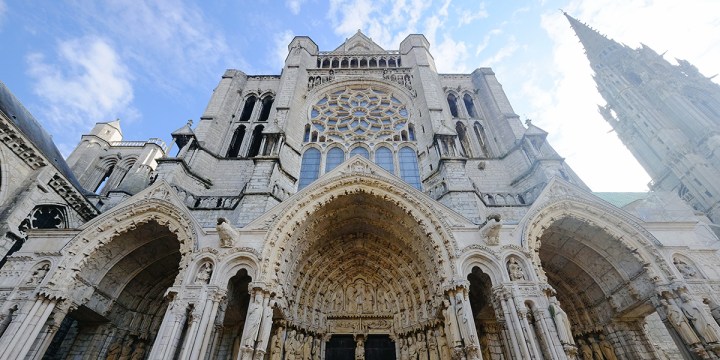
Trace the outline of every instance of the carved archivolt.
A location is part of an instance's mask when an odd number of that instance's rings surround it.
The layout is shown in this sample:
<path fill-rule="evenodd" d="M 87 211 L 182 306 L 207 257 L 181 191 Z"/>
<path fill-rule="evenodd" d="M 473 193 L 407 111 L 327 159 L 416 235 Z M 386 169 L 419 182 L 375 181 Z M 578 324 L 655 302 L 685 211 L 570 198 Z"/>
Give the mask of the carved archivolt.
<path fill-rule="evenodd" d="M 62 250 L 63 260 L 58 266 L 57 270 L 49 281 L 47 288 L 43 291 L 65 299 L 67 290 L 71 288 L 75 278 L 81 271 L 90 258 L 100 249 L 122 234 L 136 229 L 139 225 L 151 222 L 155 222 L 166 228 L 176 236 L 182 258 L 180 266 L 181 270 L 177 278 L 182 280 L 184 270 L 188 265 L 195 246 L 196 234 L 190 219 L 172 204 L 166 201 L 158 199 L 146 199 L 113 210 L 85 225 L 83 230 Z"/>

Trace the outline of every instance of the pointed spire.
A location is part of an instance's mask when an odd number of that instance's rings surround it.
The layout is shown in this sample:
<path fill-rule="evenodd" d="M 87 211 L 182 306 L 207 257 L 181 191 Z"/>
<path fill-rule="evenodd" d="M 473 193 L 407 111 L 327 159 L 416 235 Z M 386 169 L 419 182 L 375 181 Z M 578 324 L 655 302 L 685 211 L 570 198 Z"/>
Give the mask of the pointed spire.
<path fill-rule="evenodd" d="M 608 38 L 586 24 L 579 21 L 563 11 L 563 13 L 568 20 L 576 35 L 579 39 L 585 50 L 587 56 L 591 63 L 592 64 L 598 61 L 601 53 L 605 50 L 612 47 L 622 47 L 622 45 Z"/>

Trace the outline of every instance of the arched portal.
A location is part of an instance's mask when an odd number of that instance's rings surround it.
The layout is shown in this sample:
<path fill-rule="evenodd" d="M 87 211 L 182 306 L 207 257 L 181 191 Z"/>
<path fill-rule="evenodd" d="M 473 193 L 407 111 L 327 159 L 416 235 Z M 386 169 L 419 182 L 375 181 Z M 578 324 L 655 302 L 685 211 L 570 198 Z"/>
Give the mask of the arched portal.
<path fill-rule="evenodd" d="M 134 230 L 119 234 L 108 243 L 90 256 L 75 278 L 77 282 L 89 287 L 90 294 L 85 302 L 67 314 L 45 352 L 44 359 L 60 359 L 88 354 L 98 358 L 115 354 L 128 354 L 140 358 L 150 350 L 166 310 L 165 292 L 172 285 L 179 272 L 181 256 L 179 243 L 175 234 L 154 220 L 138 225 Z"/>
<path fill-rule="evenodd" d="M 287 328 L 284 336 L 285 349 L 307 348 L 296 343 L 313 344 L 309 351 L 315 351 L 315 338 L 329 339 L 328 346 L 346 346 L 347 341 L 333 340 L 333 336 L 353 336 L 359 347 L 364 347 L 367 340 L 377 345 L 391 338 L 399 351 L 401 341 L 408 339 L 418 343 L 414 348 L 429 351 L 427 334 L 438 322 L 443 304 L 444 288 L 453 275 L 448 248 L 452 242 L 450 236 L 445 237 L 444 227 L 426 206 L 410 195 L 406 185 L 387 184 L 382 181 L 355 176 L 323 184 L 313 184 L 309 191 L 296 209 L 288 209 L 282 220 L 290 230 L 280 228 L 271 248 L 266 248 L 263 256 L 270 259 L 264 273 L 282 294 L 278 299 Z M 334 354 L 337 349 L 321 349 L 323 354 Z M 382 339 L 372 335 L 387 336 Z"/>

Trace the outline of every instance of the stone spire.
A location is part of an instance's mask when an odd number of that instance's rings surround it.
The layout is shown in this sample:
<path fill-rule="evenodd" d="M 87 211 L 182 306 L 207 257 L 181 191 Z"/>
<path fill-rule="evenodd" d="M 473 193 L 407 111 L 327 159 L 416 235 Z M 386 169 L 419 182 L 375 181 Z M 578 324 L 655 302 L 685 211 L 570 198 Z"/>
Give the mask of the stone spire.
<path fill-rule="evenodd" d="M 604 55 L 603 52 L 607 53 L 607 49 L 619 49 L 624 48 L 624 46 L 608 38 L 586 24 L 574 18 L 565 12 L 563 13 L 570 23 L 571 26 L 582 45 L 591 64 L 594 68 Z"/>

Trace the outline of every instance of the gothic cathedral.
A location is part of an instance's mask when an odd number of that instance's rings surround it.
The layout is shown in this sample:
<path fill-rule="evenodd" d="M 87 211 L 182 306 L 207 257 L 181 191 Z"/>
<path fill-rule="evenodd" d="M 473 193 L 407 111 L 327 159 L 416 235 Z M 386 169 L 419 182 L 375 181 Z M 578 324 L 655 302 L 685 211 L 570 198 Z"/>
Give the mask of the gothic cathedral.
<path fill-rule="evenodd" d="M 621 46 L 568 16 L 590 59 L 607 106 L 600 110 L 654 179 L 650 193 L 592 193 L 548 143 L 546 132 L 515 114 L 491 68 L 480 68 L 469 74 L 438 74 L 426 37 L 409 34 L 396 50 L 385 50 L 359 31 L 334 50 L 322 52 L 310 37 L 298 36 L 290 42 L 282 75 L 249 75 L 235 69 L 224 72 L 201 118 L 174 131 L 170 146 L 158 139 L 126 141 L 118 121 L 97 124 L 64 161 L 50 137 L 3 84 L 0 89 L 0 360 L 27 359 L 435 360 L 522 359 L 720 359 L 720 260 L 718 246 L 720 155 L 720 90 L 686 62 L 674 67 L 646 47 L 636 51 Z"/>

